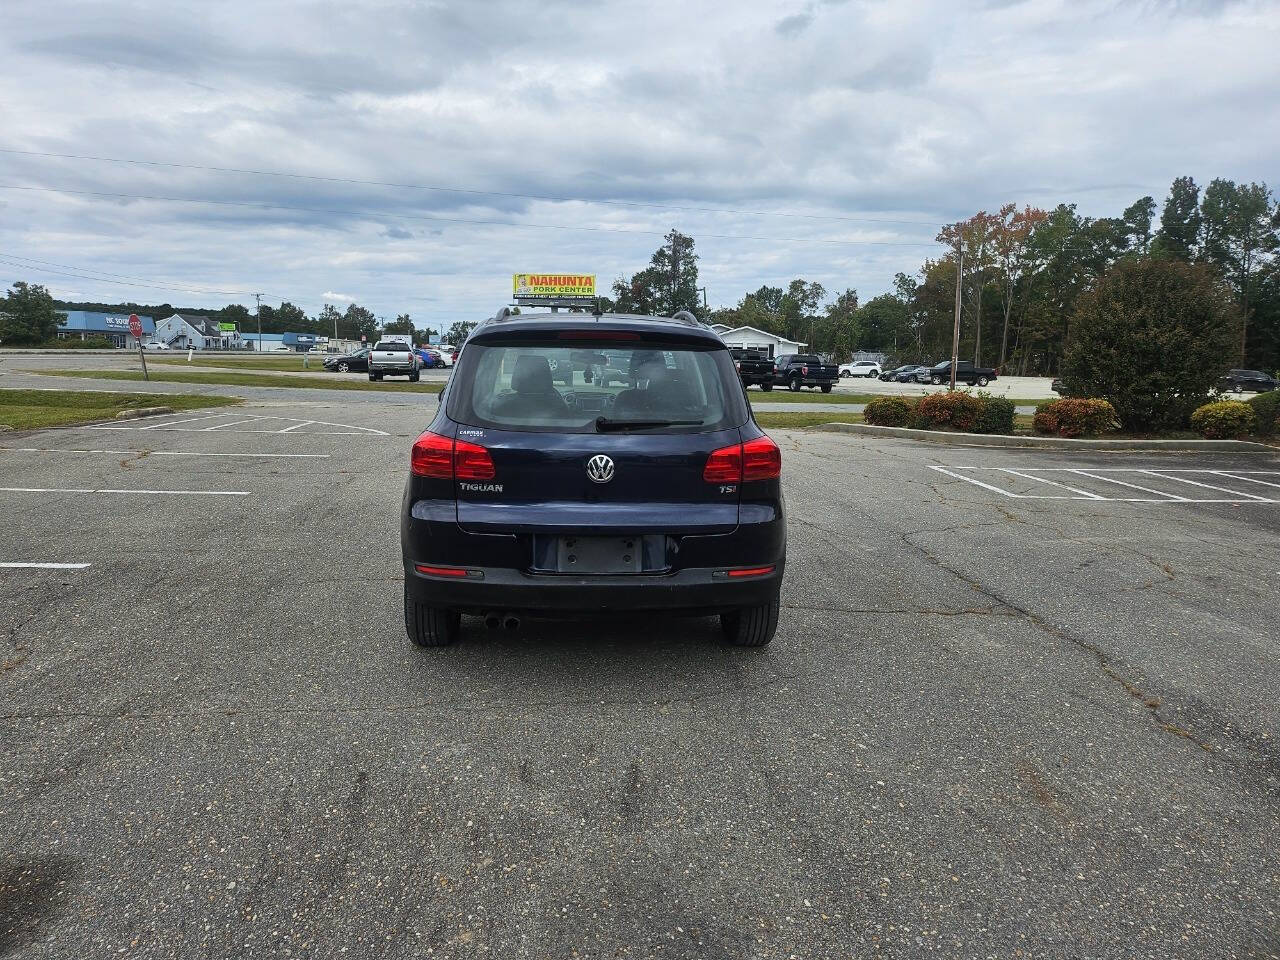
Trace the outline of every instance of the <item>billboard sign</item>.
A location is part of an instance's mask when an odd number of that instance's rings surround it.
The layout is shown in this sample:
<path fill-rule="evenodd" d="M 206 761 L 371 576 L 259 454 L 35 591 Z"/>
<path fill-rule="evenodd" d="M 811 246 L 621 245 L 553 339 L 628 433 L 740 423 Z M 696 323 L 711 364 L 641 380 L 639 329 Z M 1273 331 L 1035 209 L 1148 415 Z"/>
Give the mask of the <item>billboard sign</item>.
<path fill-rule="evenodd" d="M 220 332 L 230 332 L 234 333 L 236 330 L 236 326 L 234 322 L 219 322 L 218 327 Z"/>
<path fill-rule="evenodd" d="M 513 299 L 522 304 L 555 303 L 592 300 L 595 296 L 595 275 L 577 274 L 526 273 L 513 275 Z"/>

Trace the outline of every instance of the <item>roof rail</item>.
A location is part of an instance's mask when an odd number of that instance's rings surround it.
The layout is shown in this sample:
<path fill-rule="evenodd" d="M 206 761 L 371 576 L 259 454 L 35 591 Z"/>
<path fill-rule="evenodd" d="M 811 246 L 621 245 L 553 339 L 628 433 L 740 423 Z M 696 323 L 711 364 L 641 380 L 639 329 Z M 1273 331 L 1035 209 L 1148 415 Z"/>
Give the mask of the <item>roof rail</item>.
<path fill-rule="evenodd" d="M 673 314 L 672 319 L 681 321 L 691 325 L 701 326 L 703 325 L 691 311 L 681 309 Z"/>
<path fill-rule="evenodd" d="M 515 315 L 510 306 L 502 306 L 492 318 L 494 322 L 505 320 Z"/>

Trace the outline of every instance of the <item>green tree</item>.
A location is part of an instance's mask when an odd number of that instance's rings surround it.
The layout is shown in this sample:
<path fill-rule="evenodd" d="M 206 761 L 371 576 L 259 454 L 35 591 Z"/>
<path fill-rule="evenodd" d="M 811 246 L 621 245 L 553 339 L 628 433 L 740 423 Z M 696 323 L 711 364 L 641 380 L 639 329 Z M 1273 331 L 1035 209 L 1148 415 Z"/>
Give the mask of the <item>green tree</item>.
<path fill-rule="evenodd" d="M 904 349 L 911 349 L 912 334 L 909 325 L 908 303 L 898 295 L 887 293 L 875 297 L 859 308 L 857 315 L 857 328 L 859 335 L 857 345 L 866 350 L 887 352 L 897 356 Z"/>
<path fill-rule="evenodd" d="M 331 304 L 326 303 L 316 319 L 316 328 L 321 335 L 339 338 L 343 336 L 340 327 L 342 320 L 342 314 Z"/>
<path fill-rule="evenodd" d="M 216 319 L 221 322 L 235 323 L 240 331 L 247 331 L 251 329 L 251 319 L 253 315 L 244 305 L 236 303 L 228 305 L 218 312 Z"/>
<path fill-rule="evenodd" d="M 1124 210 L 1122 217 L 1130 247 L 1136 251 L 1145 254 L 1149 252 L 1152 234 L 1152 223 L 1158 205 L 1151 196 L 1144 196 Z"/>
<path fill-rule="evenodd" d="M 348 307 L 343 316 L 340 328 L 345 331 L 344 336 L 353 339 L 358 339 L 363 336 L 370 341 L 376 338 L 378 327 L 377 318 L 367 309 L 352 303 Z"/>
<path fill-rule="evenodd" d="M 324 328 L 318 326 L 317 322 L 312 320 L 301 308 L 285 300 L 275 311 L 276 320 L 283 328 L 281 332 L 296 332 L 325 333 Z"/>
<path fill-rule="evenodd" d="M 1212 268 L 1172 258 L 1122 258 L 1093 288 L 1079 296 L 1071 327 L 1071 336 L 1062 367 L 1062 380 L 1068 395 L 1104 398 L 1111 402 L 1126 429 L 1137 431 L 1185 427 L 1191 412 L 1205 401 L 1220 375 L 1231 363 L 1239 327 L 1239 308 Z"/>
<path fill-rule="evenodd" d="M 53 340 L 57 334 L 60 315 L 56 310 L 52 296 L 44 286 L 18 281 L 13 284 L 0 306 L 0 344 L 12 345 L 44 343 Z"/>
<path fill-rule="evenodd" d="M 447 343 L 459 347 L 463 344 L 471 332 L 477 325 L 475 322 L 463 322 L 459 321 L 452 324 L 448 331 L 444 334 L 442 339 Z"/>
<path fill-rule="evenodd" d="M 849 287 L 826 306 L 824 314 L 815 323 L 815 342 L 810 349 L 833 353 L 838 361 L 849 359 L 858 345 L 861 335 L 859 323 L 859 306 L 857 291 Z"/>
<path fill-rule="evenodd" d="M 1214 179 L 1205 190 L 1201 206 L 1203 259 L 1215 265 L 1236 291 L 1242 307 L 1239 353 L 1239 363 L 1246 363 L 1249 323 L 1251 318 L 1257 274 L 1266 263 L 1266 258 L 1280 246 L 1280 207 L 1273 214 L 1271 194 L 1265 184 L 1254 183 L 1238 185 L 1229 180 Z"/>
<path fill-rule="evenodd" d="M 1200 232 L 1199 188 L 1191 176 L 1183 176 L 1174 180 L 1164 206 L 1161 218 L 1161 225 L 1153 244 L 1155 252 L 1165 256 L 1187 261 L 1193 259 Z"/>
<path fill-rule="evenodd" d="M 780 301 L 781 313 L 785 334 L 789 339 L 808 343 L 811 349 L 817 349 L 813 342 L 815 334 L 815 322 L 818 316 L 818 308 L 827 295 L 825 289 L 819 282 L 806 282 L 801 277 L 790 282 Z"/>
<path fill-rule="evenodd" d="M 704 315 L 698 288 L 697 256 L 693 239 L 673 229 L 666 235 L 663 245 L 652 255 L 649 265 L 629 278 L 619 277 L 612 286 L 613 300 L 619 312 L 649 315 L 671 315 L 680 310 L 687 310 L 700 317 Z"/>
<path fill-rule="evenodd" d="M 406 334 L 413 336 L 416 332 L 413 322 L 408 314 L 399 314 L 395 320 L 388 323 L 383 327 L 383 333 L 388 334 Z"/>

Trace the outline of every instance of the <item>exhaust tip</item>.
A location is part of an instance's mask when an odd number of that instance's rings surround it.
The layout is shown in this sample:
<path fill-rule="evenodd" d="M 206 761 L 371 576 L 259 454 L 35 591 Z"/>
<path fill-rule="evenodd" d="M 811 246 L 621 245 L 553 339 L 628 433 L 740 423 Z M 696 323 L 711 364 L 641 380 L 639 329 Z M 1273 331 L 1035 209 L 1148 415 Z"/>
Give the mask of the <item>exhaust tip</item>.
<path fill-rule="evenodd" d="M 504 618 L 503 623 L 504 627 L 509 631 L 514 631 L 519 629 L 521 622 L 520 618 L 514 615 L 509 614 Z"/>
<path fill-rule="evenodd" d="M 502 623 L 501 617 L 496 613 L 487 613 L 484 618 L 485 627 L 491 630 L 499 628 Z"/>

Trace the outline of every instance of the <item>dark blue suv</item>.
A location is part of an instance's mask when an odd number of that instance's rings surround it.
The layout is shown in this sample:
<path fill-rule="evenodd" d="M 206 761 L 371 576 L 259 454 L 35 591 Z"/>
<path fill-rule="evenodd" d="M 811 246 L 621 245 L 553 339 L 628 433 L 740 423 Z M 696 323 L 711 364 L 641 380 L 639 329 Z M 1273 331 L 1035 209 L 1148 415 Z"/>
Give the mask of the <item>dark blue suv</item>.
<path fill-rule="evenodd" d="M 755 423 L 731 356 L 718 336 L 683 311 L 673 319 L 622 315 L 552 314 L 509 316 L 505 310 L 472 331 L 444 393 L 435 419 L 414 444 L 402 518 L 405 623 L 410 640 L 423 647 L 447 644 L 458 638 L 461 614 L 484 616 L 487 626 L 517 627 L 522 616 L 564 617 L 654 611 L 700 616 L 719 615 L 727 641 L 744 647 L 768 644 L 776 629 L 786 544 L 780 449 Z"/>

